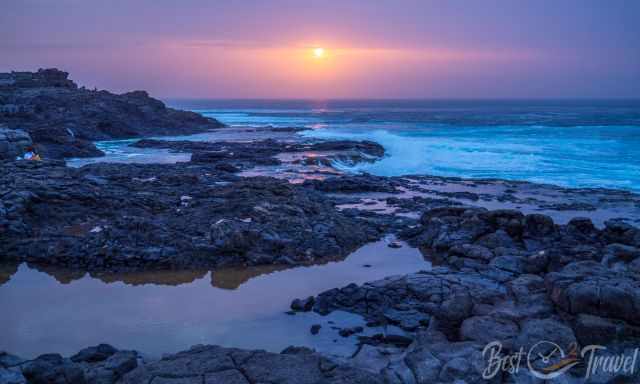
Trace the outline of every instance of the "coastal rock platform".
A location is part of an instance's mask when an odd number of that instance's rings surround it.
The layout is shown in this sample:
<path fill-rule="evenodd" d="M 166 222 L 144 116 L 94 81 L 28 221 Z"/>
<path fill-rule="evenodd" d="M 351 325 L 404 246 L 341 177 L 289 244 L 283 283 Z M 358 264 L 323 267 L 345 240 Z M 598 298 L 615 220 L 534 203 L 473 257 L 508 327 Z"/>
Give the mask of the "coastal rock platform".
<path fill-rule="evenodd" d="M 607 222 L 604 230 L 597 229 L 588 219 L 577 218 L 564 225 L 556 225 L 551 218 L 540 214 L 524 215 L 518 211 L 503 210 L 491 211 L 475 208 L 449 207 L 432 209 L 423 214 L 419 225 L 406 231 L 404 235 L 437 265 L 432 269 L 358 285 L 353 284 L 324 292 L 313 299 L 313 310 L 323 314 L 338 310 L 362 314 L 372 325 L 393 324 L 415 335 L 412 346 L 396 353 L 395 364 L 387 366 L 398 377 L 410 377 L 406 382 L 424 383 L 437 382 L 484 382 L 482 375 L 488 367 L 487 357 L 481 353 L 489 343 L 499 343 L 503 354 L 531 351 L 541 340 L 554 343 L 566 351 L 599 344 L 611 351 L 631 353 L 640 342 L 638 311 L 640 307 L 640 274 L 636 266 L 640 260 L 640 228 L 616 222 Z M 638 382 L 640 373 L 636 371 L 605 375 L 589 382 Z M 533 379 L 529 372 L 519 379 L 508 372 L 499 372 L 493 382 L 508 382 Z M 566 378 L 583 383 L 586 361 L 570 371 Z M 457 363 L 455 370 L 449 364 Z"/>
<path fill-rule="evenodd" d="M 3 258 L 89 269 L 168 268 L 180 267 L 279 264 L 291 265 L 310 262 L 320 258 L 342 258 L 359 246 L 381 237 L 382 229 L 377 223 L 335 209 L 333 202 L 321 193 L 280 180 L 266 177 L 242 178 L 213 166 L 190 163 L 170 165 L 96 164 L 74 169 L 55 162 L 14 162 L 5 164 L 0 170 L 2 188 L 0 210 L 0 252 Z"/>
<path fill-rule="evenodd" d="M 288 348 L 280 354 L 258 351 L 249 351 L 211 346 L 194 346 L 189 350 L 166 356 L 159 360 L 145 361 L 136 351 L 120 351 L 106 344 L 87 348 L 68 358 L 55 354 L 43 355 L 33 360 L 26 361 L 8 354 L 0 354 L 0 383 L 6 384 L 47 383 L 70 384 L 109 384 L 120 383 L 125 384 L 170 383 L 199 384 L 203 383 L 220 384 L 281 383 L 302 384 L 369 384 L 384 383 L 382 377 L 360 369 L 334 363 L 312 351 L 302 348 Z"/>

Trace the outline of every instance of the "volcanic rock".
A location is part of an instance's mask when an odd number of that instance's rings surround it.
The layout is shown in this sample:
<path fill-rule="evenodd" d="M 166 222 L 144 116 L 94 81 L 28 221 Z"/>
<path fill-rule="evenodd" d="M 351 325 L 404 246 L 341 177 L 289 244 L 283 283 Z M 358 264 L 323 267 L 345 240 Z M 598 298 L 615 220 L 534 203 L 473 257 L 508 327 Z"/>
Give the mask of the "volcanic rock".
<path fill-rule="evenodd" d="M 92 143 L 92 141 L 163 135 L 182 135 L 202 132 L 223 126 L 220 122 L 195 113 L 168 108 L 160 101 L 150 97 L 145 91 L 135 91 L 118 95 L 105 91 L 90 90 L 78 87 L 74 82 L 68 79 L 68 73 L 55 69 L 42 69 L 37 72 L 16 72 L 0 74 L 0 78 L 5 79 L 0 84 L 0 116 L 9 129 L 22 129 L 30 134 L 37 150 L 46 158 L 59 159 L 69 157 L 91 157 L 103 154 Z"/>

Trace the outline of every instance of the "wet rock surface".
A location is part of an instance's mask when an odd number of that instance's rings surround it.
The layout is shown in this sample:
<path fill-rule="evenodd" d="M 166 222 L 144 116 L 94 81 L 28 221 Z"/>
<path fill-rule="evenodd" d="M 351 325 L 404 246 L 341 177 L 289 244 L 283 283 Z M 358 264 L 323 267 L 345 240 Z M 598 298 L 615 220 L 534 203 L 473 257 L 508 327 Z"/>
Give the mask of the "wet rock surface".
<path fill-rule="evenodd" d="M 415 336 L 410 347 L 395 353 L 395 363 L 386 366 L 400 382 L 420 383 L 486 382 L 482 374 L 489 364 L 482 352 L 489 343 L 499 342 L 503 353 L 528 352 L 542 341 L 551 341 L 567 351 L 595 344 L 606 346 L 610 352 L 640 345 L 638 309 L 640 305 L 640 274 L 635 270 L 638 228 L 615 221 L 607 222 L 603 229 L 596 228 L 589 219 L 577 218 L 564 225 L 555 224 L 551 218 L 537 214 L 526 215 L 514 210 L 490 210 L 455 206 L 433 209 L 422 214 L 419 225 L 402 233 L 411 244 L 421 247 L 437 266 L 430 270 L 327 291 L 315 297 L 314 310 L 322 314 L 338 310 L 361 314 L 372 324 L 393 324 Z M 640 380 L 640 372 L 603 374 L 597 379 L 603 382 L 635 382 Z M 491 378 L 494 382 L 517 382 L 534 379 L 523 365 L 519 376 L 502 372 Z M 572 369 L 564 378 L 573 382 L 585 382 L 584 367 Z M 542 369 L 544 363 L 536 360 L 531 364 Z"/>
<path fill-rule="evenodd" d="M 97 346 L 86 348 L 70 358 L 66 358 L 54 353 L 42 355 L 32 360 L 26 360 L 4 353 L 0 353 L 0 383 L 27 383 L 42 384 L 46 383 L 69 384 L 88 384 L 93 383 L 112 384 L 120 381 L 125 374 L 135 369 L 142 360 L 138 353 L 134 351 L 118 350 L 108 344 L 102 344 Z"/>
<path fill-rule="evenodd" d="M 127 382 L 149 381 L 274 382 L 331 382 L 449 383 L 514 382 L 533 380 L 524 366 L 519 376 L 501 372 L 487 381 L 482 375 L 488 364 L 482 352 L 488 343 L 499 342 L 505 354 L 532 347 L 541 340 L 553 341 L 568 351 L 575 342 L 579 348 L 596 342 L 617 352 L 640 342 L 639 298 L 640 230 L 625 220 L 608 220 L 597 226 L 587 217 L 575 217 L 560 225 L 550 216 L 510 209 L 490 210 L 470 204 L 487 197 L 454 194 L 402 197 L 415 186 L 400 178 L 383 178 L 367 175 L 338 177 L 295 185 L 284 180 L 262 177 L 243 178 L 220 165 L 238 160 L 225 158 L 171 165 L 130 165 L 96 164 L 74 169 L 55 162 L 32 163 L 28 162 L 7 163 L 0 174 L 3 182 L 0 250 L 11 258 L 99 271 L 104 270 L 264 264 L 302 264 L 324 257 L 344 256 L 353 249 L 388 232 L 395 232 L 413 246 L 419 247 L 434 265 L 433 269 L 335 289 L 291 303 L 293 311 L 315 311 L 324 315 L 336 309 L 361 314 L 370 326 L 395 326 L 407 333 L 360 336 L 360 326 L 339 329 L 344 339 L 357 338 L 361 346 L 351 358 L 332 358 L 334 362 L 303 348 L 292 348 L 282 355 L 201 346 L 136 368 L 128 373 L 103 367 L 114 351 L 104 345 L 87 349 L 68 359 L 48 355 L 21 377 L 14 369 L 2 368 L 3 381 L 21 383 L 25 380 Z M 404 209 L 420 208 L 421 215 L 413 218 L 369 210 L 378 203 L 339 209 L 337 204 L 347 204 L 371 193 L 391 194 L 376 199 Z M 172 149 L 208 153 L 231 150 L 222 143 L 177 143 Z M 204 362 L 227 361 L 228 356 L 245 356 L 227 369 L 206 371 Z M 636 382 L 638 375 L 603 376 L 602 381 Z M 254 158 L 246 156 L 228 166 L 255 166 Z M 255 152 L 274 158 L 265 143 L 258 143 Z M 575 368 L 567 378 L 581 383 L 583 372 Z M 308 331 L 320 338 L 323 330 L 316 325 Z M 86 366 L 100 362 L 103 366 L 88 372 Z M 317 364 L 341 367 L 324 371 Z"/>
<path fill-rule="evenodd" d="M 488 364 L 482 352 L 488 343 L 499 342 L 504 353 L 527 350 L 543 339 L 555 342 L 566 350 L 598 342 L 616 352 L 640 342 L 640 297 L 640 231 L 627 220 L 604 220 L 597 225 L 587 217 L 576 217 L 559 224 L 549 215 L 512 209 L 489 210 L 475 205 L 489 196 L 451 193 L 405 197 L 424 188 L 402 178 L 384 178 L 365 175 L 336 177 L 297 184 L 266 177 L 238 177 L 237 170 L 273 160 L 288 144 L 276 145 L 276 152 L 267 141 L 251 144 L 257 155 L 229 155 L 249 147 L 238 144 L 175 142 L 169 149 L 213 154 L 208 159 L 173 165 L 94 164 L 74 170 L 56 162 L 9 162 L 0 172 L 2 183 L 0 214 L 0 251 L 9 258 L 97 271 L 107 270 L 265 264 L 302 264 L 323 258 L 342 257 L 360 245 L 391 231 L 422 251 L 435 265 L 432 269 L 364 284 L 333 289 L 292 303 L 292 310 L 325 313 L 340 310 L 361 314 L 370 326 L 395 326 L 406 332 L 362 336 L 360 326 L 339 329 L 345 340 L 358 338 L 360 347 L 351 358 L 326 358 L 303 348 L 292 348 L 282 355 L 202 346 L 145 364 L 130 371 L 132 357 L 103 346 L 88 348 L 67 360 L 52 354 L 19 374 L 14 367 L 3 367 L 2 378 L 9 383 L 74 381 L 81 382 L 197 381 L 222 382 L 351 382 L 440 383 L 527 382 L 532 379 L 524 366 L 518 376 L 501 372 L 487 381 L 482 375 Z M 409 217 L 378 209 L 379 202 L 422 214 Z M 638 375 L 603 376 L 602 381 L 636 382 Z M 231 365 L 209 370 L 208 365 L 228 360 L 232 356 L 241 356 Z M 633 203 L 636 196 L 621 193 L 617 204 Z M 583 372 L 576 367 L 567 378 L 581 383 Z M 168 142 L 141 142 L 139 146 L 162 147 Z M 117 355 L 125 360 L 121 365 L 105 362 Z M 322 337 L 322 328 L 310 328 L 313 337 Z M 377 196 L 358 206 L 362 196 Z M 323 364 L 339 368 L 320 369 Z"/>
<path fill-rule="evenodd" d="M 82 351 L 70 358 L 64 358 L 57 354 L 47 354 L 26 362 L 12 355 L 0 355 L 0 380 L 4 383 L 38 384 L 51 383 L 61 384 L 168 383 L 215 383 L 226 384 L 245 383 L 307 383 L 311 384 L 330 383 L 358 383 L 367 384 L 384 382 L 380 376 L 360 369 L 334 363 L 310 350 L 303 348 L 288 348 L 280 354 L 257 351 L 249 351 L 211 346 L 196 346 L 186 351 L 166 356 L 159 360 L 145 361 L 136 351 L 120 351 L 108 345 L 86 348 L 92 352 Z M 110 353 L 97 355 L 93 352 L 99 349 L 110 350 Z"/>
<path fill-rule="evenodd" d="M 418 175 L 398 177 L 382 177 L 365 175 L 348 175 L 323 181 L 309 181 L 328 192 L 338 192 L 351 199 L 350 206 L 369 211 L 383 210 L 398 216 L 410 216 L 419 219 L 423 213 L 434 208 L 457 206 L 483 208 L 491 210 L 504 209 L 517 210 L 525 214 L 537 213 L 549 216 L 557 223 L 564 224 L 577 217 L 588 217 L 596 227 L 603 228 L 608 221 L 637 226 L 640 221 L 640 195 L 625 190 L 564 188 L 558 186 L 506 180 L 460 179 L 461 178 Z M 376 205 L 366 206 L 373 201 L 377 201 Z"/>
<path fill-rule="evenodd" d="M 309 180 L 304 183 L 320 191 L 329 192 L 354 193 L 379 192 L 396 193 L 400 192 L 396 188 L 399 184 L 388 178 L 369 175 L 343 175 L 345 176 L 334 177 L 323 180 Z"/>
<path fill-rule="evenodd" d="M 191 349 L 142 366 L 124 376 L 122 382 L 131 384 L 155 382 L 180 383 L 296 383 L 308 384 L 333 383 L 383 383 L 380 377 L 367 371 L 336 364 L 307 349 L 301 348 L 289 348 L 280 354 L 257 351 L 247 351 L 210 346 L 196 346 Z"/>
<path fill-rule="evenodd" d="M 36 148 L 45 158 L 58 159 L 69 157 L 94 157 L 102 154 L 91 141 L 162 135 L 180 135 L 203 132 L 224 126 L 214 119 L 206 118 L 196 113 L 167 108 L 162 102 L 149 96 L 145 91 L 135 91 L 118 95 L 105 91 L 90 90 L 78 87 L 74 82 L 68 79 L 68 73 L 54 69 L 48 69 L 35 72 L 18 72 L 3 74 L 14 81 L 4 83 L 0 88 L 0 122 L 5 123 L 9 129 L 21 129 L 30 134 Z"/>
<path fill-rule="evenodd" d="M 278 165 L 283 162 L 275 156 L 284 153 L 309 153 L 304 158 L 295 161 L 311 165 L 316 163 L 329 166 L 331 162 L 337 160 L 355 163 L 366 161 L 370 162 L 380 159 L 384 154 L 384 148 L 379 144 L 368 141 L 331 141 L 309 142 L 289 142 L 270 139 L 247 142 L 224 142 L 169 141 L 145 139 L 131 145 L 140 148 L 155 148 L 168 149 L 178 152 L 188 152 L 192 153 L 191 161 L 195 163 L 214 164 L 224 164 L 238 169 L 245 169 L 260 165 Z"/>
<path fill-rule="evenodd" d="M 14 162 L 0 168 L 1 201 L 0 208 L 0 252 L 4 258 L 90 269 L 126 269 L 269 264 L 301 264 L 323 258 L 339 258 L 381 235 L 381 229 L 376 223 L 338 211 L 331 200 L 314 190 L 268 177 L 241 178 L 210 166 L 197 164 L 151 165 L 96 164 L 75 169 L 53 162 Z"/>

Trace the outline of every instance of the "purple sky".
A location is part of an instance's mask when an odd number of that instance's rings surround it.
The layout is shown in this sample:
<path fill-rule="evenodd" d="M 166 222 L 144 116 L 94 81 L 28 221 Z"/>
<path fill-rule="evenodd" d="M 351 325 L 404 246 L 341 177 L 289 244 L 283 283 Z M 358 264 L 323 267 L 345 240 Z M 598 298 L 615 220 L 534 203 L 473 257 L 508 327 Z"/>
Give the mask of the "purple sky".
<path fill-rule="evenodd" d="M 362 98 L 441 98 L 640 97 L 640 1 L 628 0 L 450 0 L 446 1 L 408 0 L 315 1 L 201 0 L 3 0 L 0 15 L 0 71 L 27 70 L 54 66 L 71 72 L 71 77 L 82 85 L 120 91 L 143 88 L 160 97 L 273 98 L 357 97 Z M 324 47 L 327 57 L 313 58 L 313 47 Z"/>

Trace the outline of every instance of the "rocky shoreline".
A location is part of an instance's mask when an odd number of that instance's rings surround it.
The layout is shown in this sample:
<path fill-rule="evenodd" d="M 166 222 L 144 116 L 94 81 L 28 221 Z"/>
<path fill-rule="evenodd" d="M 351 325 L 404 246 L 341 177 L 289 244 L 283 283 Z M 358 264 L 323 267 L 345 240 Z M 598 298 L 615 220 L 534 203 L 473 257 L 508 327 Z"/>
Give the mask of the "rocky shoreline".
<path fill-rule="evenodd" d="M 549 217 L 537 214 L 527 215 L 510 210 L 490 211 L 474 208 L 448 207 L 427 211 L 421 218 L 419 225 L 402 233 L 413 244 L 428 252 L 436 266 L 431 270 L 328 291 L 316 296 L 308 308 L 323 314 L 338 310 L 361 314 L 372 324 L 392 324 L 414 334 L 415 339 L 411 347 L 397 353 L 396 358 L 385 357 L 392 374 L 397 377 L 412 377 L 417 382 L 482 382 L 487 365 L 483 350 L 487 344 L 498 341 L 505 355 L 531 350 L 541 340 L 556 342 L 565 352 L 576 346 L 600 345 L 608 348 L 608 354 L 625 352 L 633 354 L 640 337 L 638 310 L 640 303 L 640 230 L 627 224 L 608 222 L 603 230 L 597 229 L 588 218 L 575 218 L 566 225 L 556 225 Z M 601 376 L 588 382 L 636 382 L 640 377 L 636 371 Z M 521 378 L 513 377 L 507 372 L 499 372 L 493 382 L 527 382 L 527 371 L 521 370 Z M 586 360 L 567 375 L 578 382 L 585 372 Z M 544 366 L 537 358 L 532 365 Z"/>
<path fill-rule="evenodd" d="M 260 351 L 250 351 L 214 346 L 194 346 L 189 350 L 166 356 L 159 360 L 146 361 L 135 351 L 117 350 L 106 343 L 96 346 L 87 348 L 68 358 L 55 354 L 43 355 L 33 360 L 24 360 L 10 354 L 0 354 L 0 380 L 6 384 L 33 383 L 63 383 L 73 384 L 100 383 L 104 384 L 115 383 L 146 384 L 151 382 L 164 383 L 219 383 L 240 384 L 263 383 L 334 383 L 367 384 L 384 383 L 382 378 L 367 371 L 341 364 L 337 364 L 310 350 L 303 348 L 289 348 L 279 354 Z"/>
<path fill-rule="evenodd" d="M 203 132 L 225 126 L 218 121 L 193 112 L 181 111 L 166 107 L 162 101 L 150 97 L 145 91 L 134 91 L 118 95 L 106 91 L 90 90 L 80 86 L 68 78 L 69 73 L 54 69 L 41 69 L 36 72 L 22 72 L 0 73 L 0 120 L 6 129 L 26 132 L 32 140 L 34 146 L 43 157 L 51 159 L 60 159 L 72 157 L 96 157 L 104 154 L 94 146 L 93 141 L 168 135 L 183 135 Z M 13 151 L 3 148 L 2 136 L 0 132 L 0 159 L 15 158 Z"/>
<path fill-rule="evenodd" d="M 501 341 L 504 353 L 531 348 L 538 340 L 550 340 L 562 346 L 600 344 L 608 347 L 610 353 L 630 353 L 640 334 L 638 311 L 640 307 L 640 230 L 621 220 L 608 220 L 600 229 L 588 218 L 575 218 L 564 224 L 556 224 L 551 217 L 536 213 L 526 215 L 516 210 L 491 210 L 454 202 L 452 198 L 476 199 L 467 195 L 429 199 L 402 196 L 403 181 L 364 175 L 336 177 L 296 184 L 265 177 L 240 177 L 224 165 L 229 159 L 222 156 L 220 162 L 165 165 L 95 164 L 76 169 L 54 162 L 4 162 L 2 180 L 7 189 L 2 195 L 3 229 L 2 254 L 18 260 L 92 270 L 134 270 L 142 268 L 179 268 L 269 264 L 300 265 L 327 257 L 343 257 L 362 244 L 394 232 L 417 248 L 434 264 L 433 269 L 356 286 L 352 285 L 321 293 L 310 302 L 293 304 L 295 310 L 313 310 L 324 315 L 337 309 L 363 315 L 370 326 L 396 325 L 413 336 L 400 344 L 384 337 L 362 338 L 360 348 L 352 358 L 332 361 L 361 379 L 336 378 L 334 382 L 397 382 L 418 383 L 485 382 L 482 350 L 489 341 Z M 396 197 L 380 199 L 400 207 L 426 206 L 418 219 L 371 209 L 354 195 L 391 192 Z M 201 354 L 218 356 L 220 347 L 198 347 L 175 355 L 195 363 Z M 297 359 L 284 354 L 278 361 L 292 361 L 284 382 L 301 382 Z M 502 372 L 491 382 L 527 382 L 531 377 L 523 370 L 520 378 Z M 68 360 L 44 356 L 48 369 L 64 372 Z M 157 370 L 172 369 L 174 356 L 153 363 Z M 578 383 L 584 372 L 584 364 L 569 373 Z M 618 382 L 634 382 L 639 376 L 615 375 Z M 354 198 L 363 208 L 338 208 Z M 188 380 L 198 380 L 210 371 L 193 371 Z M 306 350 L 304 361 L 323 358 Z M 97 382 L 94 374 L 83 371 L 86 382 Z M 135 379 L 110 374 L 114 381 L 125 382 Z M 310 382 L 327 379 L 321 371 Z M 347 337 L 358 337 L 357 332 L 344 331 Z M 37 382 L 25 375 L 27 382 Z"/>
<path fill-rule="evenodd" d="M 360 335 L 358 327 L 341 329 L 340 336 L 359 339 L 359 349 L 350 357 L 325 356 L 305 348 L 291 347 L 279 354 L 202 345 L 152 361 L 133 351 L 119 351 L 108 345 L 92 346 L 67 359 L 52 353 L 27 361 L 6 353 L 0 355 L 0 384 L 171 383 L 539 383 L 549 364 L 542 356 L 552 352 L 549 344 L 517 371 L 499 369 L 487 378 L 488 360 L 483 352 L 489 343 L 498 342 L 503 356 L 531 350 L 542 340 L 555 343 L 566 352 L 595 344 L 608 347 L 603 355 L 632 354 L 640 345 L 640 228 L 640 196 L 626 191 L 572 189 L 503 180 L 469 180 L 419 175 L 396 177 L 340 174 L 333 163 L 374 161 L 384 156 L 384 148 L 373 142 L 280 140 L 198 142 L 143 139 L 131 145 L 140 148 L 152 148 L 192 154 L 189 162 L 173 164 L 124 164 L 98 163 L 72 169 L 56 158 L 96 154 L 92 140 L 201 132 L 221 125 L 215 121 L 170 109 L 143 93 L 119 95 L 80 89 L 61 72 L 45 70 L 0 89 L 0 101 L 20 104 L 18 110 L 6 108 L 2 120 L 14 133 L 4 133 L 8 155 L 0 162 L 0 261 L 24 262 L 99 273 L 270 265 L 290 267 L 343 258 L 362 246 L 392 233 L 420 250 L 433 268 L 358 285 L 352 284 L 292 301 L 291 314 L 312 310 L 323 315 L 339 310 L 361 315 L 371 327 L 397 326 L 407 334 Z M 634 371 L 600 372 L 585 380 L 586 357 L 567 353 L 573 359 L 567 373 L 554 382 L 639 383 L 640 366 Z M 26 145 L 30 138 L 46 157 L 42 162 L 14 161 L 15 151 Z M 246 174 L 270 168 L 299 174 L 301 181 Z M 304 170 L 320 165 L 333 171 L 308 175 Z M 309 331 L 315 335 L 324 332 L 319 324 Z M 52 113 L 62 105 L 67 107 L 59 116 Z M 15 127 L 28 132 L 28 136 L 15 134 Z M 567 364 L 567 360 L 557 359 L 551 363 Z"/>

